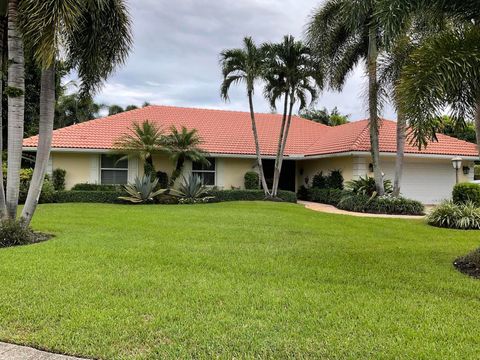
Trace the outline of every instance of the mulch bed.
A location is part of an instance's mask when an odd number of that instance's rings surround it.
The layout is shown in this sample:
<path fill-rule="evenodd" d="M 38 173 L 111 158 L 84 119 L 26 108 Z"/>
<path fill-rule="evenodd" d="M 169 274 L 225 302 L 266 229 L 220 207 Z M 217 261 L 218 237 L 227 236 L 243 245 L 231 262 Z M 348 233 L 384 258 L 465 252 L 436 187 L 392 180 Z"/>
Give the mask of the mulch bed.
<path fill-rule="evenodd" d="M 480 280 L 480 249 L 478 249 L 465 256 L 461 257 L 457 259 L 453 262 L 454 267 L 459 271 L 464 274 L 475 278 Z"/>

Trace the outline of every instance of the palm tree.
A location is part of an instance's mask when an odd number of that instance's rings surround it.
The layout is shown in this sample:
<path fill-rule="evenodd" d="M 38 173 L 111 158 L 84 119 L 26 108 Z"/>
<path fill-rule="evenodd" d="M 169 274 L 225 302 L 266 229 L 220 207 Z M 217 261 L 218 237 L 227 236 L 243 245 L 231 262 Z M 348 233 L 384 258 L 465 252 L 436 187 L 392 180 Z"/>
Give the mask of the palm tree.
<path fill-rule="evenodd" d="M 34 50 L 36 59 L 42 68 L 40 102 L 39 140 L 37 150 L 35 166 L 26 201 L 21 215 L 24 226 L 28 226 L 37 206 L 50 154 L 53 128 L 55 104 L 55 68 L 56 56 L 59 51 L 59 38 L 62 37 L 62 47 L 70 64 L 76 69 L 81 82 L 82 94 L 89 94 L 96 89 L 117 65 L 124 62 L 131 46 L 130 23 L 124 1 L 103 0 L 85 1 L 77 0 L 59 3 L 55 0 L 40 1 L 32 0 L 21 0 L 21 17 L 19 22 L 23 36 Z M 20 138 L 19 149 L 13 149 L 12 156 L 21 156 L 21 148 L 22 142 Z M 18 201 L 18 188 L 10 206 L 16 208 Z M 9 172 L 17 170 L 16 163 L 12 161 L 13 168 L 9 168 Z M 12 219 L 16 215 L 11 213 Z"/>
<path fill-rule="evenodd" d="M 293 107 L 298 101 L 300 110 L 306 107 L 308 98 L 313 102 L 317 99 L 318 95 L 317 88 L 323 88 L 323 72 L 319 64 L 311 53 L 310 49 L 301 42 L 296 40 L 293 36 L 289 35 L 284 37 L 283 42 L 276 44 L 266 44 L 264 47 L 267 54 L 268 63 L 265 72 L 265 77 L 266 83 L 265 90 L 265 94 L 272 107 L 275 108 L 277 100 L 283 97 L 283 114 L 281 127 L 278 142 L 274 173 L 272 192 L 273 197 L 277 196 L 280 177 L 284 155 L 293 113 Z"/>
<path fill-rule="evenodd" d="M 153 162 L 153 155 L 165 151 L 166 139 L 161 128 L 159 128 L 156 124 L 146 120 L 140 124 L 136 122 L 134 122 L 127 132 L 115 142 L 114 146 L 122 151 L 122 153 L 127 153 L 126 157 L 131 156 L 138 156 L 144 163 L 144 171 L 146 175 L 150 175 L 155 174 L 155 168 Z"/>
<path fill-rule="evenodd" d="M 251 123 L 255 146 L 259 174 L 264 192 L 267 197 L 270 195 L 264 172 L 258 134 L 255 118 L 253 99 L 254 90 L 256 81 L 261 79 L 264 69 L 265 55 L 261 48 L 257 47 L 251 37 L 245 37 L 243 41 L 243 48 L 226 50 L 221 53 L 221 62 L 223 78 L 223 82 L 221 86 L 221 96 L 226 102 L 229 97 L 228 93 L 232 84 L 242 82 L 246 83 L 249 104 Z"/>
<path fill-rule="evenodd" d="M 8 6 L 8 86 L 5 90 L 8 97 L 8 146 L 6 204 L 8 216 L 15 219 L 17 210 L 20 183 L 19 174 L 21 163 L 23 133 L 24 121 L 24 95 L 25 91 L 24 72 L 24 57 L 23 42 L 21 34 L 18 28 L 19 7 L 19 0 L 9 0 Z"/>
<path fill-rule="evenodd" d="M 397 36 L 394 42 L 390 42 L 390 46 L 379 63 L 379 82 L 382 88 L 386 89 L 395 106 L 397 113 L 397 136 L 396 141 L 397 147 L 393 193 L 394 196 L 400 196 L 401 180 L 403 172 L 405 143 L 406 139 L 407 119 L 400 106 L 399 95 L 399 84 L 402 77 L 403 69 L 411 63 L 411 56 L 414 52 L 428 36 L 444 30 L 446 26 L 444 19 L 429 13 L 420 13 L 410 20 L 409 25 L 402 33 Z"/>
<path fill-rule="evenodd" d="M 185 161 L 199 162 L 204 164 L 209 165 L 207 158 L 208 155 L 200 146 L 203 142 L 196 129 L 188 130 L 186 127 L 182 126 L 180 132 L 174 125 L 170 129 L 170 133 L 167 137 L 165 150 L 175 164 L 175 169 L 171 176 L 170 183 L 171 187 L 182 171 Z"/>
<path fill-rule="evenodd" d="M 368 96 L 369 124 L 372 161 L 377 192 L 380 196 L 384 194 L 383 176 L 380 164 L 379 145 L 379 130 L 380 126 L 379 111 L 379 86 L 377 76 L 377 60 L 382 44 L 380 40 L 381 28 L 376 18 L 377 0 L 328 0 L 323 6 L 314 13 L 307 29 L 307 42 L 328 66 L 327 67 L 330 71 L 330 86 L 338 91 L 342 89 L 349 74 L 361 60 L 366 62 L 366 71 L 368 75 Z"/>
<path fill-rule="evenodd" d="M 6 42 L 5 33 L 5 27 L 7 24 L 7 0 L 1 0 L 0 3 L 0 69 L 3 69 L 3 61 Z M 3 174 L 0 178 L 0 219 L 8 216 L 6 204 L 4 183 Z M 0 101 L 0 168 L 3 172 L 3 111 L 2 101 Z M 0 94 L 3 94 L 3 83 L 4 82 L 0 81 Z"/>
<path fill-rule="evenodd" d="M 416 0 L 380 0 L 378 16 L 384 24 L 386 41 L 390 41 L 403 31 L 415 13 L 428 11 L 451 19 L 453 26 L 428 37 L 412 55 L 412 62 L 405 67 L 399 87 L 399 102 L 412 127 L 415 141 L 419 147 L 426 146 L 428 140 L 436 140 L 437 123 L 436 119 L 446 106 L 450 107 L 454 118 L 461 123 L 465 119 L 473 119 L 475 123 L 478 147 L 480 156 L 480 21 L 480 3 L 476 1 L 454 0 L 447 1 L 433 0 L 428 1 Z"/>

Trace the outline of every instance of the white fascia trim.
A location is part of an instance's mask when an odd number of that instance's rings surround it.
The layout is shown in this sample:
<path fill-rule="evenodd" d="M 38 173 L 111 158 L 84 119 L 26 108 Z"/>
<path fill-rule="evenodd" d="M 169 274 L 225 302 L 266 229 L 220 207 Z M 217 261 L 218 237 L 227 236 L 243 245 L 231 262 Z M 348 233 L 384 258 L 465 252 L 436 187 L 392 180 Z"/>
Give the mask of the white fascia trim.
<path fill-rule="evenodd" d="M 317 155 L 307 155 L 299 154 L 285 155 L 283 158 L 293 160 L 302 160 L 317 159 L 338 157 L 351 156 L 370 156 L 370 152 L 366 151 L 348 151 L 350 152 L 345 152 Z M 459 156 L 466 160 L 479 160 L 478 156 L 447 155 L 434 154 L 405 153 L 406 158 L 444 159 L 451 160 L 452 157 Z M 89 153 L 114 153 L 119 150 L 105 149 L 69 148 L 52 148 L 51 152 Z M 222 158 L 236 158 L 255 159 L 257 155 L 251 154 L 233 154 L 213 153 L 208 156 Z M 397 153 L 387 152 L 380 152 L 380 156 L 389 157 L 395 157 Z M 37 147 L 23 147 L 23 151 L 28 152 L 37 152 Z M 262 159 L 275 159 L 275 155 L 268 155 L 266 156 L 262 156 Z"/>
<path fill-rule="evenodd" d="M 98 149 L 76 148 L 53 148 L 52 147 L 51 152 L 57 152 L 78 153 L 111 153 L 118 152 L 118 150 L 104 149 Z M 35 152 L 37 151 L 37 147 L 23 147 L 22 151 L 27 152 Z"/>
<path fill-rule="evenodd" d="M 451 161 L 452 157 L 459 156 L 465 160 L 477 160 L 480 158 L 476 156 L 449 155 L 433 154 L 406 153 L 405 154 L 405 158 L 443 159 L 447 159 Z M 357 151 L 353 152 L 345 152 L 328 154 L 320 155 L 316 155 L 306 156 L 304 160 L 313 159 L 317 159 L 334 157 L 355 156 L 369 156 L 372 154 L 367 151 Z M 380 152 L 380 156 L 385 157 L 396 157 L 396 153 L 386 152 Z"/>

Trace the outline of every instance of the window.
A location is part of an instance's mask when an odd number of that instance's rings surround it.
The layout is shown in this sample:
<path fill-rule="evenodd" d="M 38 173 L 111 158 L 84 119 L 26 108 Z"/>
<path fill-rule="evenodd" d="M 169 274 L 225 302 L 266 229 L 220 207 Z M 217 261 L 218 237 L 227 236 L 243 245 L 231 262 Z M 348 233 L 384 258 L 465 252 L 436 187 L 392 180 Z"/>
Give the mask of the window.
<path fill-rule="evenodd" d="M 113 185 L 126 184 L 128 181 L 128 159 L 118 160 L 123 156 L 119 155 L 101 155 L 101 164 L 100 168 L 101 172 L 101 184 L 115 184 Z"/>
<path fill-rule="evenodd" d="M 214 186 L 215 184 L 215 174 L 216 170 L 215 163 L 215 158 L 207 158 L 207 159 L 210 164 L 208 165 L 202 163 L 194 162 L 192 165 L 192 173 L 195 175 L 199 176 L 202 181 L 203 184 L 209 186 Z"/>

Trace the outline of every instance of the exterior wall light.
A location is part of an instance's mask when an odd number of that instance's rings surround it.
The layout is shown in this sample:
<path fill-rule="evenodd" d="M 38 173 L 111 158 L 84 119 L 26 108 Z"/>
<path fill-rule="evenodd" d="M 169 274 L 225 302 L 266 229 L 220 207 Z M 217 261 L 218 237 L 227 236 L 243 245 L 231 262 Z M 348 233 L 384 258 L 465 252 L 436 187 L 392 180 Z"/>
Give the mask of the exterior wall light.
<path fill-rule="evenodd" d="M 456 181 L 457 185 L 459 181 L 459 175 L 458 177 L 459 170 L 462 166 L 462 158 L 458 157 L 454 157 L 456 158 L 452 158 L 452 165 L 456 172 Z"/>

